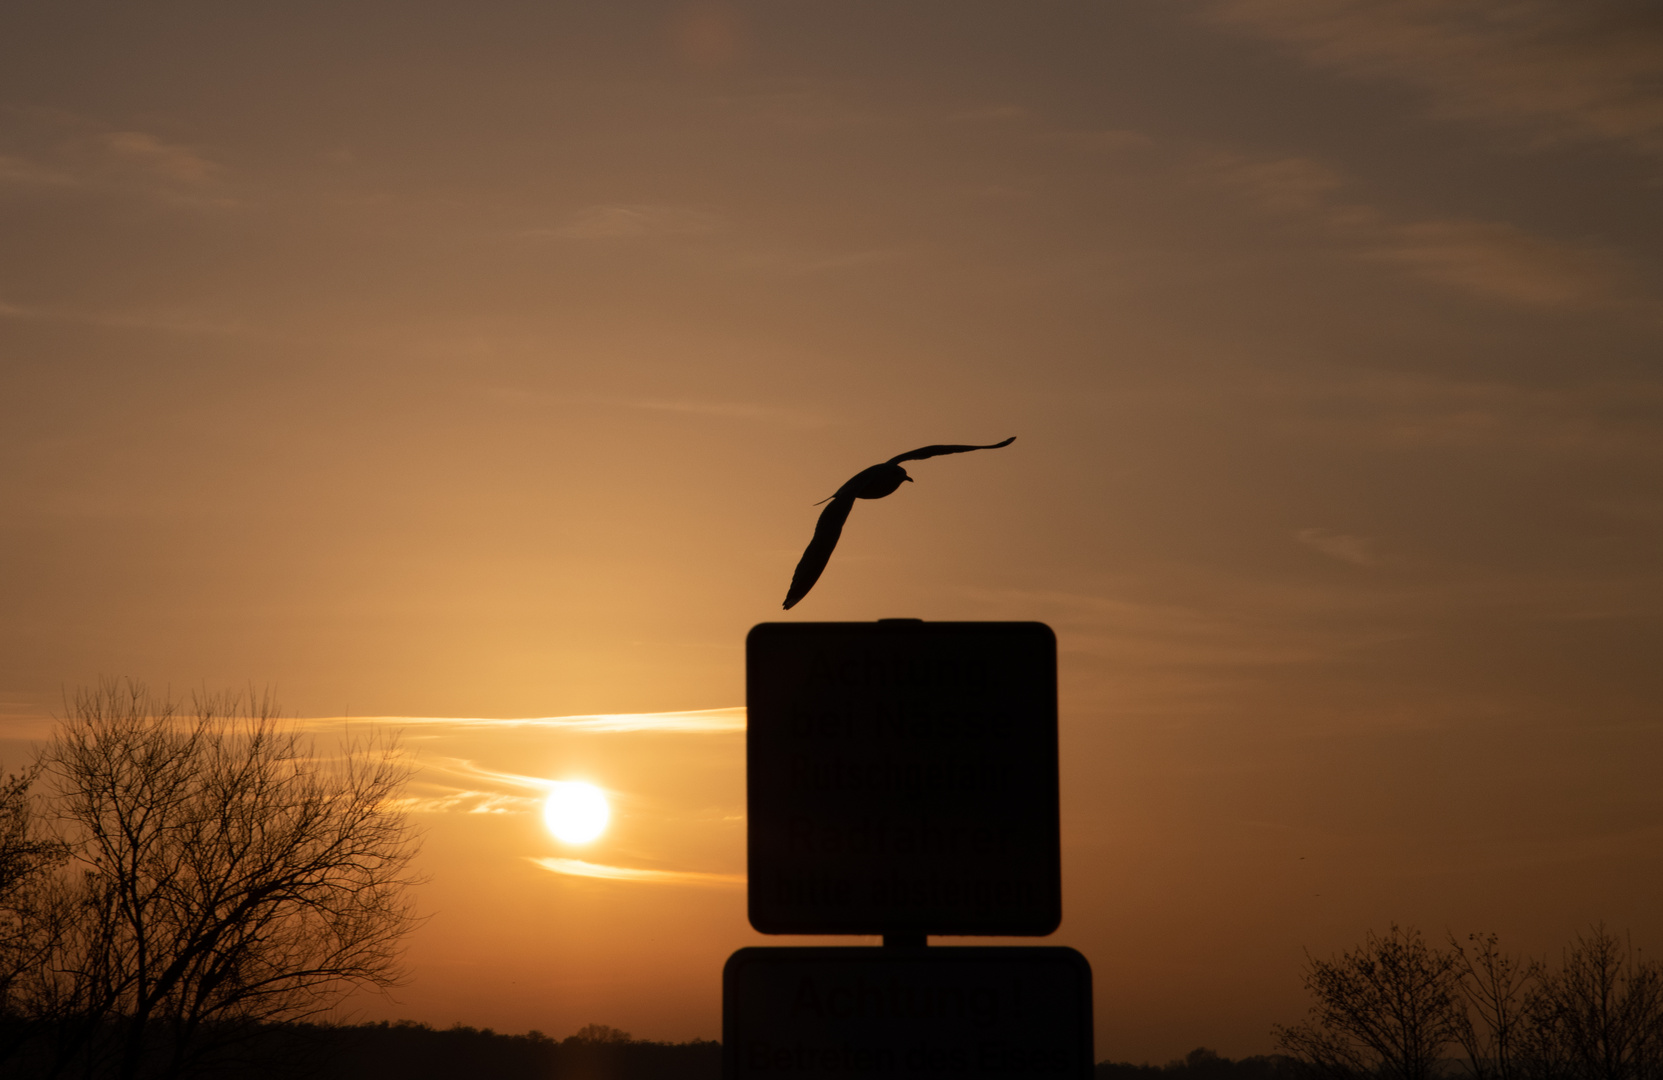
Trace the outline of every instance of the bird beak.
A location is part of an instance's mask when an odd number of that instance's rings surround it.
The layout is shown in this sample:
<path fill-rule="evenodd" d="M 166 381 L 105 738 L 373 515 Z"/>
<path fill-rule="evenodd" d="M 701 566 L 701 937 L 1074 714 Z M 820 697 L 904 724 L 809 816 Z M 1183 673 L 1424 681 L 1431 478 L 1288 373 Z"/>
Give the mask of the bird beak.
<path fill-rule="evenodd" d="M 909 476 L 904 477 L 905 482 L 913 482 L 913 478 Z"/>

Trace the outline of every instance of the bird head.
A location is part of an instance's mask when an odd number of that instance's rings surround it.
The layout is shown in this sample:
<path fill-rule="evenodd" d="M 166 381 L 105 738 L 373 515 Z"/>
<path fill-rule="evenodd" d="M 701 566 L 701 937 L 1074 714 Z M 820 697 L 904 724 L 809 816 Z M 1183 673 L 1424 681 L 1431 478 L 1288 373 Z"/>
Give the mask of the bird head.
<path fill-rule="evenodd" d="M 912 479 L 901 466 L 890 463 L 884 463 L 865 470 L 852 479 L 848 486 L 850 494 L 857 498 L 868 499 L 882 498 L 896 491 L 904 481 L 909 483 Z"/>

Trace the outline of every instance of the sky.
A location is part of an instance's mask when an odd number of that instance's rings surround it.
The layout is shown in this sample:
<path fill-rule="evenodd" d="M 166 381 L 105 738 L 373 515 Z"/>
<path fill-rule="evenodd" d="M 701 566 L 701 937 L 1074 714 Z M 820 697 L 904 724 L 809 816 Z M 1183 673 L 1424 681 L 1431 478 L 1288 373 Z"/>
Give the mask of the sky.
<path fill-rule="evenodd" d="M 114 675 L 173 690 L 265 687 L 321 734 L 398 729 L 418 765 L 410 807 L 426 838 L 407 986 L 351 1003 L 351 1015 L 565 1034 L 594 1021 L 660 1040 L 720 1036 L 720 963 L 756 935 L 744 915 L 744 634 L 762 620 L 1044 620 L 1059 639 L 1064 918 L 1055 936 L 1094 966 L 1098 1057 L 1160 1063 L 1202 1044 L 1233 1057 L 1272 1050 L 1271 1026 L 1302 1018 L 1301 965 L 1399 923 L 1441 936 L 1495 930 L 1514 951 L 1548 956 L 1597 919 L 1663 949 L 1663 275 L 1663 17 L 1648 3 L 1451 0 L 1124 0 L 997 2 L 121 4 L 10 0 L 0 21 L 0 752 L 21 764 L 75 689 Z M 1010 448 L 915 463 L 904 491 L 857 507 L 825 577 L 789 614 L 778 607 L 823 498 L 859 469 L 928 442 L 988 443 L 1015 435 Z M 538 799 L 563 779 L 588 779 L 610 795 L 614 824 L 590 845 L 562 845 L 542 827 Z"/>

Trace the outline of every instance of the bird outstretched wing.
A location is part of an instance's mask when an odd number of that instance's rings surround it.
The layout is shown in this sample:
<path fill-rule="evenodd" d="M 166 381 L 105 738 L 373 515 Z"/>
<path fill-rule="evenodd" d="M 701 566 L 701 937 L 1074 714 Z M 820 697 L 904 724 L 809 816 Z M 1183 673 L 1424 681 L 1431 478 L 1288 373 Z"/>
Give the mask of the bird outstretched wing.
<path fill-rule="evenodd" d="M 813 536 L 795 570 L 783 607 L 788 610 L 807 594 L 824 571 L 839 539 L 855 500 L 854 495 L 840 494 L 832 497 L 820 515 Z"/>
<path fill-rule="evenodd" d="M 975 450 L 1001 448 L 1015 441 L 1015 436 L 994 444 L 984 445 L 939 444 L 922 447 L 896 456 L 888 460 L 887 464 L 894 465 L 907 461 L 925 459 L 937 456 L 966 452 Z"/>

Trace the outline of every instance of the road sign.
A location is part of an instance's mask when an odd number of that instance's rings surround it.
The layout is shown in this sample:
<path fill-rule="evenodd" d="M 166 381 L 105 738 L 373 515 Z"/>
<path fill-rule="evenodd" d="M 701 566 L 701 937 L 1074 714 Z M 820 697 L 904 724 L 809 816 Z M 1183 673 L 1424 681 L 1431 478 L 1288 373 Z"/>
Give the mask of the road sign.
<path fill-rule="evenodd" d="M 1093 1070 L 1091 974 L 1087 960 L 1073 949 L 1053 947 L 943 947 L 915 948 L 744 948 L 731 955 L 724 972 L 724 1080 L 765 1080 L 952 1076 L 981 1078 L 1042 1077 L 1051 1080 L 1086 1080 Z"/>
<path fill-rule="evenodd" d="M 1042 622 L 928 623 L 916 620 L 885 620 L 874 623 L 772 623 L 755 626 L 747 638 L 749 915 L 753 927 L 766 933 L 1046 935 L 1061 919 L 1055 637 Z"/>

